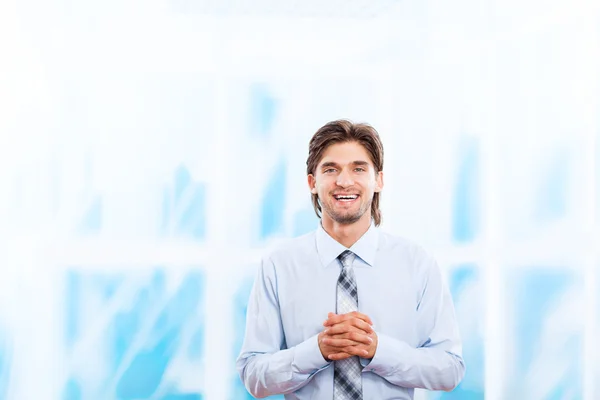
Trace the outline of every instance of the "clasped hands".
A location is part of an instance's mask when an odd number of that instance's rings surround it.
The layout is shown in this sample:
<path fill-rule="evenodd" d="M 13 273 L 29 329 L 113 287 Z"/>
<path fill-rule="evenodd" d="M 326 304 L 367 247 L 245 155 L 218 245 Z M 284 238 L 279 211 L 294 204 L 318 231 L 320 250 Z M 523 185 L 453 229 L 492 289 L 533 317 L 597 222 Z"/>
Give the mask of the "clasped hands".
<path fill-rule="evenodd" d="M 328 313 L 328 319 L 322 324 L 325 328 L 318 336 L 318 342 L 320 350 L 324 358 L 328 361 L 333 361 L 345 359 L 354 356 L 370 359 L 374 356 L 377 346 L 377 336 L 372 327 L 373 323 L 367 315 L 355 311 L 347 314 L 340 314 Z"/>

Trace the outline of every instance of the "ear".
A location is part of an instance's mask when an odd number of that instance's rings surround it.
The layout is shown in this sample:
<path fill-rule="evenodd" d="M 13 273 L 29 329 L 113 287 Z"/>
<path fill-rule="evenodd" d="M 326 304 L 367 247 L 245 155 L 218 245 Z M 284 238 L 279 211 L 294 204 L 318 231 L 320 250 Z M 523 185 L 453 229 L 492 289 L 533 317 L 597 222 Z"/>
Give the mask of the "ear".
<path fill-rule="evenodd" d="M 382 191 L 384 184 L 383 175 L 383 171 L 379 171 L 376 176 L 376 183 L 374 192 L 378 193 Z"/>
<path fill-rule="evenodd" d="M 312 194 L 317 194 L 316 182 L 316 178 L 311 174 L 310 173 L 307 177 L 308 185 L 310 190 Z"/>

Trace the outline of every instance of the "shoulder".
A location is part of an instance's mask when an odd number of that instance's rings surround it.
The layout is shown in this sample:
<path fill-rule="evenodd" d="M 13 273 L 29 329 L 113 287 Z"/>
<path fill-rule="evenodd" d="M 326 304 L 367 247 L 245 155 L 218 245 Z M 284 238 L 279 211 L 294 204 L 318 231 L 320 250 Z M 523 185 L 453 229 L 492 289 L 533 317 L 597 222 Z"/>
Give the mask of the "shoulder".
<path fill-rule="evenodd" d="M 379 242 L 379 250 L 386 251 L 393 251 L 405 253 L 407 255 L 416 259 L 428 258 L 433 256 L 422 246 L 413 241 L 401 236 L 391 234 L 384 231 L 380 231 Z"/>
<path fill-rule="evenodd" d="M 315 230 L 304 235 L 293 238 L 279 240 L 268 247 L 263 258 L 264 260 L 268 260 L 275 265 L 292 261 L 296 259 L 302 258 L 308 254 L 312 254 L 316 251 L 315 236 Z"/>
<path fill-rule="evenodd" d="M 437 263 L 433 254 L 427 250 L 421 245 L 407 238 L 380 231 L 379 243 L 378 250 L 384 253 L 395 260 L 401 260 L 403 264 L 409 266 L 414 272 L 419 273 L 427 272 L 432 268 L 437 268 Z"/>

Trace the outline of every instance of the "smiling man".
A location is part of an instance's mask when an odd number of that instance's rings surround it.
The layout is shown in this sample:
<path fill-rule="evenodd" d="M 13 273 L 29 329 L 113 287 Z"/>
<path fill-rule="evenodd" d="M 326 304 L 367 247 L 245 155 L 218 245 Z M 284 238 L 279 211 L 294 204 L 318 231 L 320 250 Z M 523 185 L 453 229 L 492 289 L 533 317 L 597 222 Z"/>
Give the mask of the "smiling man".
<path fill-rule="evenodd" d="M 449 391 L 456 387 L 464 375 L 465 369 L 452 300 L 435 260 L 420 247 L 407 240 L 380 231 L 381 215 L 379 200 L 383 185 L 383 147 L 376 129 L 366 124 L 355 124 L 345 120 L 331 121 L 318 130 L 310 140 L 307 164 L 307 177 L 314 208 L 321 221 L 316 231 L 290 241 L 264 257 L 252 290 L 248 307 L 245 339 L 237 363 L 238 372 L 247 389 L 254 396 L 260 398 L 283 393 L 286 399 L 363 399 L 368 400 L 413 399 L 415 388 Z"/>

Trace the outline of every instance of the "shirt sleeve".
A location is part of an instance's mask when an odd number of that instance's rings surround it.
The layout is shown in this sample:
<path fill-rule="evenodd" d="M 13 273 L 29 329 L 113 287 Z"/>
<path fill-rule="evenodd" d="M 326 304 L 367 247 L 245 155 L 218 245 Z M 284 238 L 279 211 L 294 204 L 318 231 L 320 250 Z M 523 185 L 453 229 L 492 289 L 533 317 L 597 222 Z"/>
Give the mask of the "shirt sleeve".
<path fill-rule="evenodd" d="M 277 394 L 286 394 L 297 390 L 306 385 L 315 374 L 328 367 L 331 363 L 324 359 L 318 346 L 317 335 L 312 336 L 294 347 L 288 348 L 285 339 L 279 305 L 276 271 L 272 261 L 268 258 L 263 260 L 251 291 L 246 318 L 246 328 L 244 340 L 241 351 L 236 363 L 237 370 L 246 388 L 254 397 L 261 398 Z"/>
<path fill-rule="evenodd" d="M 422 295 L 417 306 L 417 324 L 416 328 L 422 340 L 420 345 L 416 348 L 403 341 L 377 331 L 378 345 L 374 356 L 370 361 L 362 359 L 362 363 L 366 370 L 375 373 L 394 385 L 410 388 L 418 388 L 449 391 L 455 388 L 463 378 L 465 371 L 465 364 L 462 357 L 462 346 L 451 296 L 447 286 L 443 280 L 437 263 L 428 256 L 420 267 L 424 267 L 425 275 L 422 285 Z"/>

